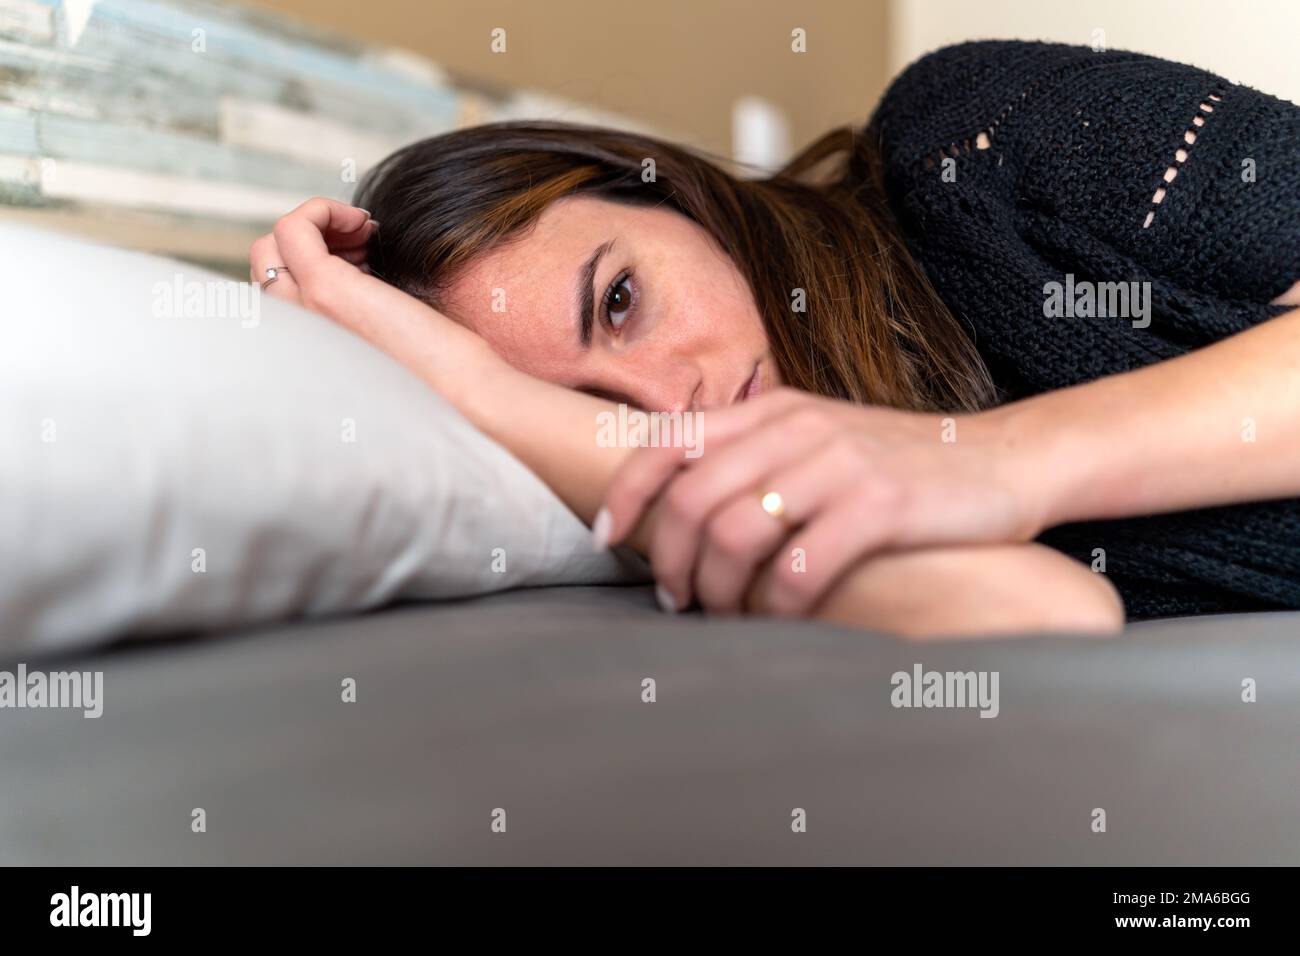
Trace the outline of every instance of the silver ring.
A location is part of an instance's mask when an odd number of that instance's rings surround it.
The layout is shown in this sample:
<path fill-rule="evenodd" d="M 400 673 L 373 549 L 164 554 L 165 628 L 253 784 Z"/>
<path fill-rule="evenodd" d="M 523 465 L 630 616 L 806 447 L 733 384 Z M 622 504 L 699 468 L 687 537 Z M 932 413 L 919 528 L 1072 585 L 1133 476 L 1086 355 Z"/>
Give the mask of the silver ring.
<path fill-rule="evenodd" d="M 279 278 L 281 273 L 288 275 L 290 273 L 288 267 L 280 264 L 279 266 L 268 267 L 265 271 L 266 279 L 260 285 L 261 290 L 265 291 L 267 287 Z"/>

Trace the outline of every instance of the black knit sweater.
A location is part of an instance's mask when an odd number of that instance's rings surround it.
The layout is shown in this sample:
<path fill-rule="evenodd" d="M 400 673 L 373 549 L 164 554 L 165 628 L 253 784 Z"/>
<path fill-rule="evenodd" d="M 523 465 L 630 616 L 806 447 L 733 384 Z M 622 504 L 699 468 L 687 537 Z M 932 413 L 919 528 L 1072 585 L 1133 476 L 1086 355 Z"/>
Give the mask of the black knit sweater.
<path fill-rule="evenodd" d="M 1004 397 L 1011 400 L 1151 364 L 1214 342 L 1286 311 L 1267 304 L 1300 279 L 1300 108 L 1191 67 L 1136 54 L 1041 43 L 988 40 L 941 49 L 910 66 L 888 89 L 868 128 L 880 143 L 891 205 L 914 254 L 951 310 L 969 330 Z M 1300 607 L 1300 498 L 1116 520 L 1082 522 L 1049 529 L 1038 540 L 1091 565 L 1098 548 L 1132 618 Z M 1140 318 L 1045 318 L 1048 283 L 1067 283 L 1067 273 L 1078 283 L 1150 282 L 1149 327 Z"/>

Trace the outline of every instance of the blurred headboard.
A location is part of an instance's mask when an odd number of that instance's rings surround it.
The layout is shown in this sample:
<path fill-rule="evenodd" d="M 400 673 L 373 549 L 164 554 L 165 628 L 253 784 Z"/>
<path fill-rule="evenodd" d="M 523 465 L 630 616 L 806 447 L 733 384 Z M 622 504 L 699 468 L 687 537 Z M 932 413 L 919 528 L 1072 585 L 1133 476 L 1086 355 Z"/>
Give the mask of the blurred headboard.
<path fill-rule="evenodd" d="M 198 0 L 0 0 L 0 217 L 42 224 L 129 246 L 171 254 L 242 275 L 248 244 L 279 216 L 312 194 L 348 199 L 366 168 L 403 143 L 455 127 L 511 117 L 548 117 L 644 129 L 640 124 L 536 93 L 496 90 L 449 76 L 432 63 L 399 50 L 369 47 L 227 3 Z"/>

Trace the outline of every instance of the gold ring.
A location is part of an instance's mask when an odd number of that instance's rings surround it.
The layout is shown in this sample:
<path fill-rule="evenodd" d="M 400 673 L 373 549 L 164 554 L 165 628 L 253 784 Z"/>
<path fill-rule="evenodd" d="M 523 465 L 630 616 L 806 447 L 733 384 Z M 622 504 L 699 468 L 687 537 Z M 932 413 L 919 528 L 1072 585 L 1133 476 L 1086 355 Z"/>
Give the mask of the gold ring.
<path fill-rule="evenodd" d="M 774 518 L 782 519 L 785 512 L 785 505 L 782 497 L 777 491 L 768 491 L 760 494 L 760 506 L 766 513 Z"/>

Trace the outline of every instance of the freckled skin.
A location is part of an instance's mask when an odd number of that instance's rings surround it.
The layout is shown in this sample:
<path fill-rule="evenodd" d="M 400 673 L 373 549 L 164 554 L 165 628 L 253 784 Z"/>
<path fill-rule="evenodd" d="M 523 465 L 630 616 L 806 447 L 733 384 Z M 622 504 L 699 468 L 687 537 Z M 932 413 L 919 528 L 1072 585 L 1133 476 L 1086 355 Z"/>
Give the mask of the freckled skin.
<path fill-rule="evenodd" d="M 587 197 L 571 197 L 552 204 L 528 233 L 482 256 L 457 277 L 443 299 L 446 313 L 484 338 L 510 365 L 544 380 L 601 394 L 650 410 L 683 410 L 729 405 L 760 362 L 763 391 L 781 384 L 754 300 L 741 274 L 701 227 L 672 210 L 625 205 Z M 614 246 L 600 261 L 595 274 L 595 318 L 590 350 L 580 347 L 576 320 L 578 273 L 596 248 L 613 239 Z M 621 328 L 613 333 L 600 306 L 607 287 L 630 269 L 633 306 Z M 505 311 L 493 311 L 494 290 L 504 290 Z"/>

